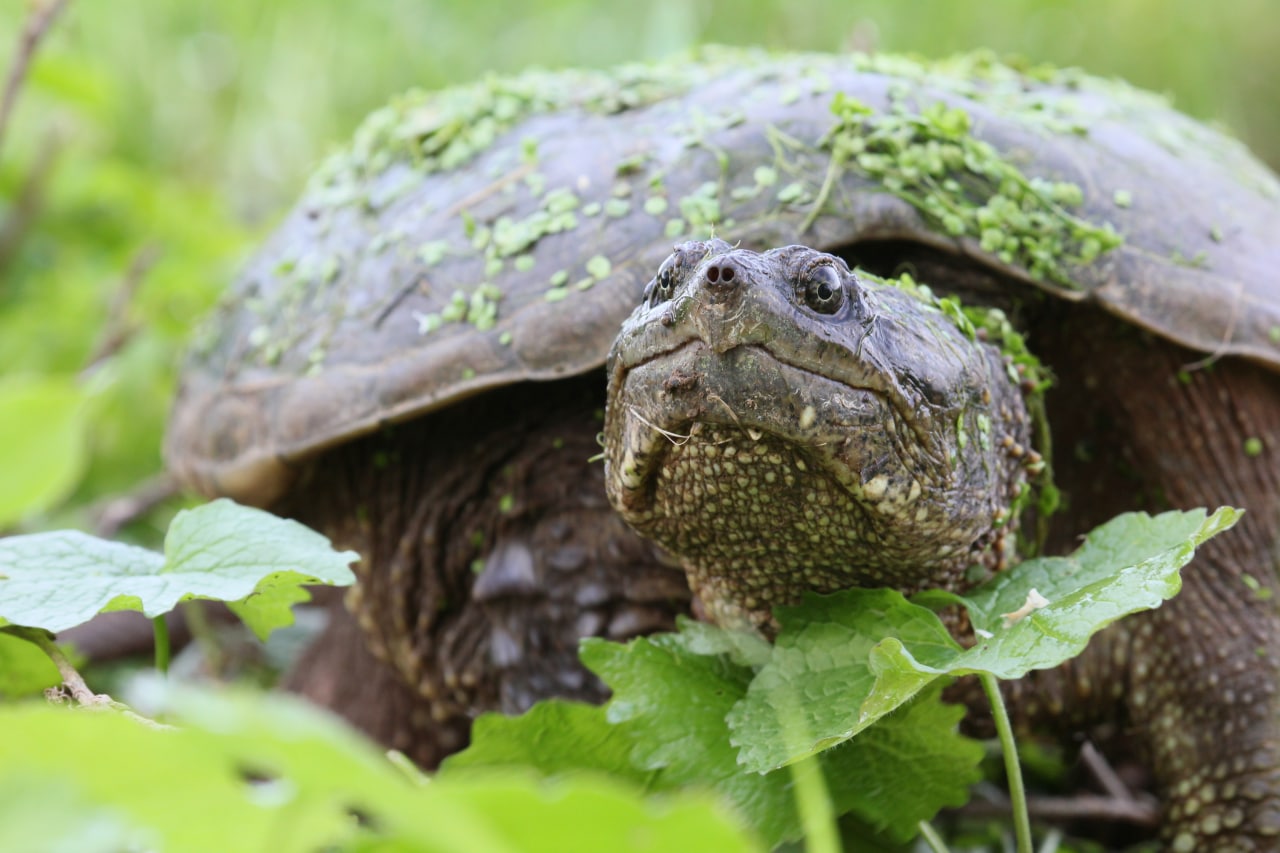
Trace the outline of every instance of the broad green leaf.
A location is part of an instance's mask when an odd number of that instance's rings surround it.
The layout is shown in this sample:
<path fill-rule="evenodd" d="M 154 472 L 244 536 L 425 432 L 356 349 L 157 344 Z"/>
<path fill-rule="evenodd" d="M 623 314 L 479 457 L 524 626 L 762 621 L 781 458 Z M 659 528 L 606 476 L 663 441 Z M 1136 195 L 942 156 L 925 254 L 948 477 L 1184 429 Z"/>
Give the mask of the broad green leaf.
<path fill-rule="evenodd" d="M 0 850 L 30 853 L 120 853 L 126 851 L 148 849 L 146 833 L 130 829 L 119 813 L 107 807 L 90 805 L 67 779 L 30 776 L 20 778 L 13 776 L 0 781 Z"/>
<path fill-rule="evenodd" d="M 255 634 L 261 640 L 265 640 L 275 628 L 283 627 L 293 623 L 292 609 L 293 605 L 310 601 L 310 594 L 303 584 L 312 582 L 300 578 L 296 572 L 284 572 L 270 575 L 262 579 L 248 597 L 239 601 L 228 602 L 228 606 Z"/>
<path fill-rule="evenodd" d="M 58 632 L 82 623 L 100 611 L 139 610 L 150 618 L 167 612 L 187 598 L 206 598 L 243 603 L 238 612 L 261 638 L 293 620 L 289 605 L 298 600 L 298 587 L 307 583 L 350 584 L 355 579 L 348 565 L 358 557 L 354 552 L 335 552 L 325 537 L 297 523 L 223 499 L 176 515 L 166 537 L 164 555 L 126 544 L 103 540 L 73 530 L 0 538 L 0 616 L 16 624 Z"/>
<path fill-rule="evenodd" d="M 269 850 L 285 852 L 325 849 L 427 851 L 438 853 L 530 853 L 537 851 L 663 851 L 690 844 L 694 850 L 758 851 L 728 819 L 704 799 L 645 800 L 631 787 L 593 777 L 548 783 L 505 769 L 500 776 L 470 771 L 418 785 L 368 743 L 334 717 L 289 697 L 184 690 L 157 682 L 147 684 L 136 701 L 180 724 L 175 730 L 156 730 L 111 712 L 86 713 L 45 706 L 0 709 L 0 729 L 24 735 L 0 739 L 0 791 L 31 783 L 60 785 L 90 815 L 109 809 L 152 840 L 150 848 L 188 851 Z M 36 839 L 19 838 L 13 849 L 40 849 Z"/>
<path fill-rule="evenodd" d="M 52 660 L 38 647 L 25 639 L 0 632 L 0 698 L 16 698 L 37 693 L 46 688 L 60 684 L 62 679 Z M 6 849 L 0 844 L 0 850 Z"/>
<path fill-rule="evenodd" d="M 739 760 L 749 769 L 759 772 L 769 771 L 841 743 L 861 729 L 859 707 L 876 685 L 876 675 L 867 662 L 875 647 L 887 638 L 901 638 L 920 654 L 926 665 L 945 666 L 960 648 L 931 610 L 909 603 L 898 591 L 854 589 L 828 596 L 808 595 L 800 607 L 778 608 L 777 615 L 782 626 L 771 660 L 759 670 L 743 701 L 735 706 L 727 718 L 736 744 L 741 747 Z"/>
<path fill-rule="evenodd" d="M 600 640 L 585 640 L 580 654 L 585 664 L 605 681 L 614 693 L 606 709 L 609 722 L 626 725 L 633 740 L 631 759 L 638 768 L 655 774 L 655 786 L 663 788 L 700 786 L 716 790 L 753 824 L 771 847 L 781 840 L 799 836 L 800 826 L 793 799 L 789 772 L 766 775 L 743 773 L 731 744 L 724 717 L 745 692 L 753 671 L 718 656 L 705 656 L 688 651 L 680 635 L 667 634 L 636 639 L 624 645 Z"/>
<path fill-rule="evenodd" d="M 967 653 L 973 671 L 983 669 L 1001 678 L 1019 678 L 1031 669 L 1049 668 L 1081 652 L 1091 634 L 1127 614 L 1157 607 L 1181 590 L 1180 568 L 1188 563 L 1201 543 L 1234 525 L 1243 512 L 1226 506 L 1207 516 L 1205 511 L 1168 512 L 1152 517 L 1142 512 L 1121 515 L 1090 532 L 1083 545 L 1068 557 L 1031 560 L 1013 572 L 1001 574 L 964 597 L 974 628 L 992 633 L 991 639 Z M 1050 603 L 1007 627 L 1001 614 L 1016 612 L 1034 588 Z"/>
<path fill-rule="evenodd" d="M 114 712 L 87 712 L 31 704 L 0 709 L 0 728 L 23 736 L 0 738 L 0 785 L 55 781 L 69 785 L 86 806 L 111 809 L 156 840 L 155 850 L 217 851 L 266 849 L 301 852 L 336 844 L 355 834 L 343 804 L 360 805 L 366 797 L 408 798 L 399 772 L 378 767 L 379 754 L 312 710 L 282 705 L 273 718 L 253 721 L 225 711 L 226 698 L 210 695 L 203 729 L 154 730 Z M 243 774 L 250 773 L 262 781 L 250 785 Z"/>
<path fill-rule="evenodd" d="M 738 630 L 726 630 L 711 624 L 697 621 L 681 616 L 678 620 L 678 629 L 684 645 L 689 651 L 699 655 L 728 655 L 728 660 L 737 665 L 758 669 L 768 661 L 774 652 L 774 646 L 757 632 Z"/>
<path fill-rule="evenodd" d="M 470 778 L 470 774 L 438 780 L 431 790 L 444 803 L 455 803 L 484 816 L 486 828 L 520 853 L 666 853 L 677 850 L 763 853 L 762 846 L 742 829 L 711 797 L 691 793 L 642 799 L 634 787 L 590 774 L 539 782 L 506 769 Z M 402 830 L 402 836 L 421 841 L 429 840 L 426 824 L 417 824 L 414 834 Z"/>
<path fill-rule="evenodd" d="M 972 786 L 981 779 L 980 763 L 984 756 L 983 744 L 959 734 L 958 727 L 966 709 L 941 702 L 942 683 L 925 690 L 907 706 L 882 718 L 878 724 L 851 740 L 821 754 L 832 800 L 883 832 L 903 842 L 916 835 L 918 822 L 934 818 L 940 808 L 961 806 L 968 801 Z"/>
<path fill-rule="evenodd" d="M 606 722 L 604 707 L 554 699 L 539 702 L 523 715 L 512 717 L 497 713 L 488 713 L 478 717 L 472 727 L 470 747 L 446 759 L 441 769 L 442 774 L 482 767 L 518 766 L 532 769 L 549 776 L 564 772 L 597 771 L 644 786 L 650 774 L 634 766 L 629 758 L 633 743 L 623 727 Z"/>
<path fill-rule="evenodd" d="M 4 529 L 28 515 L 49 509 L 68 494 L 83 474 L 86 464 L 84 408 L 84 394 L 71 379 L 47 377 L 41 379 L 9 381 L 0 386 L 0 470 L 3 474 L 3 486 L 0 490 L 0 529 Z"/>
<path fill-rule="evenodd" d="M 1127 614 L 1155 607 L 1180 589 L 1178 570 L 1190 560 L 1197 545 L 1233 524 L 1241 512 L 1226 507 L 1207 517 L 1204 510 L 1165 513 L 1155 517 L 1140 513 L 1122 515 L 1093 531 L 1081 548 L 1066 558 L 1048 557 L 1024 562 L 966 596 L 924 593 L 915 600 L 966 605 L 980 641 L 968 650 L 961 648 L 933 612 L 887 590 L 853 590 L 808 600 L 800 607 L 780 610 L 781 631 L 774 656 L 754 680 L 745 699 L 729 717 L 745 765 L 763 771 L 784 765 L 857 735 L 941 677 L 988 671 L 1002 678 L 1018 678 L 1030 670 L 1052 668 L 1081 652 L 1093 634 Z M 1018 612 L 1034 587 L 1049 603 L 1008 624 L 1001 614 Z"/>
<path fill-rule="evenodd" d="M 549 776 L 585 771 L 633 781 L 655 791 L 682 791 L 699 787 L 720 793 L 773 844 L 782 835 L 793 837 L 800 831 L 786 772 L 765 777 L 741 771 L 729 742 L 724 713 L 742 696 L 752 670 L 734 664 L 714 652 L 733 646 L 717 628 L 690 624 L 697 636 L 661 635 L 638 639 L 624 645 L 595 639 L 583 642 L 582 659 L 613 688 L 614 697 L 605 708 L 552 700 L 538 703 L 528 713 L 512 719 L 488 714 L 477 720 L 468 749 L 444 762 L 442 780 L 476 767 L 522 764 Z M 686 645 L 700 645 L 700 652 L 691 652 Z"/>
<path fill-rule="evenodd" d="M 736 656 L 754 656 L 761 648 L 755 643 L 714 635 L 719 629 L 689 622 L 678 635 L 662 635 L 634 640 L 625 646 L 597 640 L 584 642 L 583 661 L 614 690 L 606 715 L 634 740 L 632 763 L 653 774 L 649 784 L 656 789 L 711 788 L 729 800 L 771 846 L 800 835 L 800 827 L 789 770 L 761 774 L 741 766 L 725 717 L 744 696 L 754 670 L 733 661 Z M 976 777 L 981 748 L 955 733 L 961 711 L 944 707 L 933 694 L 903 710 L 862 737 L 820 757 L 837 815 L 854 811 L 879 826 L 892 822 L 896 832 L 911 835 L 918 820 L 930 817 L 942 806 L 963 804 Z M 804 720 L 798 709 L 792 708 L 792 719 Z M 903 755 L 911 755 L 911 767 L 904 767 Z"/>

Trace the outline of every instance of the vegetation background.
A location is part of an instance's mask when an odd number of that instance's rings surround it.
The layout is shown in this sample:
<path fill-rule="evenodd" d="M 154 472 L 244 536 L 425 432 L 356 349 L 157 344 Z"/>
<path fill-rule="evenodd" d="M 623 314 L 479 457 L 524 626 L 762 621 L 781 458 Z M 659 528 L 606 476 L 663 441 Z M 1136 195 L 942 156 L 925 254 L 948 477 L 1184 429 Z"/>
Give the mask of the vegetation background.
<path fill-rule="evenodd" d="M 968 4 L 954 0 L 665 0 L 613 4 L 583 0 L 264 0 L 0 0 L 0 533 L 76 526 L 156 545 L 183 500 L 161 474 L 160 443 L 185 341 L 258 242 L 286 210 L 326 150 L 343 142 L 366 113 L 409 86 L 432 88 L 537 64 L 599 66 L 669 56 L 701 43 L 755 44 L 774 49 L 903 51 L 935 56 L 978 48 L 1122 78 L 1168 95 L 1194 116 L 1227 126 L 1274 167 L 1280 166 L 1280 8 L 1269 0 L 1004 0 Z M 23 30 L 51 10 L 60 12 L 36 51 Z M 51 726 L 41 748 L 64 741 L 64 732 Z M 77 764 L 95 764 L 68 745 Z"/>
<path fill-rule="evenodd" d="M 1280 12 L 1272 0 L 996 0 L 984 3 L 878 0 L 670 0 L 612 4 L 582 0 L 388 0 L 354 3 L 344 0 L 70 0 L 36 53 L 7 128 L 0 137 L 0 531 L 71 525 L 115 532 L 102 500 L 117 493 L 164 497 L 159 446 L 183 342 L 259 239 L 285 211 L 324 151 L 346 139 L 363 115 L 403 88 L 439 86 L 535 64 L 596 66 L 660 57 L 706 42 L 761 45 L 775 49 L 910 51 L 935 56 L 977 47 L 1122 78 L 1169 95 L 1185 111 L 1229 127 L 1275 167 L 1280 160 Z M 0 0 L 0 70 L 11 68 L 33 0 Z M 164 504 L 125 533 L 153 543 L 169 519 Z"/>

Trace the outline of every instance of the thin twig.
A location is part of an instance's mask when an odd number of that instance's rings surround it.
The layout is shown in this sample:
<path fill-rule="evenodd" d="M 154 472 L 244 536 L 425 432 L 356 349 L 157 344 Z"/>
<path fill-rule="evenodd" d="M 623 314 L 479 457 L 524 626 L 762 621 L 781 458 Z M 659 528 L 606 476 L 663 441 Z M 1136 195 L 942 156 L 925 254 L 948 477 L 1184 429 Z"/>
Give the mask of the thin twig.
<path fill-rule="evenodd" d="M 161 473 L 144 481 L 127 493 L 109 498 L 91 507 L 89 511 L 92 529 L 97 536 L 104 538 L 113 538 L 123 527 L 144 515 L 164 501 L 178 493 L 179 487 L 175 479 L 167 473 Z"/>
<path fill-rule="evenodd" d="M 1233 288 L 1234 292 L 1231 302 L 1231 313 L 1221 341 L 1215 349 L 1204 357 L 1196 361 L 1183 365 L 1181 369 L 1188 372 L 1202 370 L 1210 367 L 1227 354 L 1231 342 L 1243 307 L 1244 285 L 1242 281 L 1236 281 Z"/>
<path fill-rule="evenodd" d="M 472 194 L 463 198 L 447 209 L 443 215 L 446 218 L 451 218 L 462 211 L 474 206 L 496 194 L 509 185 L 532 173 L 537 165 L 533 163 L 525 163 L 511 171 Z"/>
<path fill-rule="evenodd" d="M 7 268 L 20 247 L 29 227 L 38 217 L 43 204 L 45 193 L 57 156 L 61 151 L 64 137 L 62 132 L 51 127 L 47 132 L 34 161 L 23 177 L 7 218 L 0 226 L 0 272 Z"/>
<path fill-rule="evenodd" d="M 2 150 L 8 122 L 31 62 L 42 40 L 53 22 L 66 6 L 70 0 L 48 0 L 33 7 L 19 39 L 13 62 L 7 76 L 3 93 L 0 97 L 0 150 Z"/>
<path fill-rule="evenodd" d="M 11 625 L 4 628 L 5 632 L 34 643 L 53 661 L 58 670 L 65 689 L 74 701 L 82 705 L 102 705 L 107 697 L 100 696 L 89 689 L 82 677 L 47 632 L 41 629 Z"/>
<path fill-rule="evenodd" d="M 1029 814 L 1038 821 L 1086 820 L 1114 822 L 1149 828 L 1159 826 L 1159 809 L 1153 798 L 1147 797 L 1124 800 L 1102 795 L 1083 794 L 1069 797 L 1030 796 L 1027 800 Z M 957 810 L 958 814 L 981 819 L 1008 816 L 1009 802 L 1004 801 L 974 801 Z"/>
<path fill-rule="evenodd" d="M 156 245 L 146 245 L 136 253 L 112 297 L 100 337 L 81 372 L 82 377 L 90 374 L 103 362 L 120 350 L 136 332 L 137 328 L 130 322 L 128 309 L 138 288 L 161 254 Z"/>
<path fill-rule="evenodd" d="M 1081 761 L 1088 769 L 1107 795 L 1118 800 L 1131 801 L 1135 799 L 1133 793 L 1111 766 L 1107 760 L 1091 741 L 1086 741 L 1082 746 L 1079 753 Z"/>

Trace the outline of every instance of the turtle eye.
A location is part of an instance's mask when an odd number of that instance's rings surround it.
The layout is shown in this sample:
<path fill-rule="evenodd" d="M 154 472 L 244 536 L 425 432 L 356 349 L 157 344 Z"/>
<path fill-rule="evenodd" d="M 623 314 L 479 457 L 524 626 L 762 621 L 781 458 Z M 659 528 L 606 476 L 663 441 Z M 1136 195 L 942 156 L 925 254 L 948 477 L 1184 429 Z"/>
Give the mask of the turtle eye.
<path fill-rule="evenodd" d="M 672 297 L 675 287 L 675 276 L 672 265 L 665 262 L 650 286 L 650 303 L 655 305 L 668 300 Z"/>
<path fill-rule="evenodd" d="M 812 310 L 821 314 L 833 314 L 843 305 L 845 294 L 843 284 L 839 273 L 831 264 L 821 264 L 808 271 L 804 279 L 802 296 L 806 305 Z"/>

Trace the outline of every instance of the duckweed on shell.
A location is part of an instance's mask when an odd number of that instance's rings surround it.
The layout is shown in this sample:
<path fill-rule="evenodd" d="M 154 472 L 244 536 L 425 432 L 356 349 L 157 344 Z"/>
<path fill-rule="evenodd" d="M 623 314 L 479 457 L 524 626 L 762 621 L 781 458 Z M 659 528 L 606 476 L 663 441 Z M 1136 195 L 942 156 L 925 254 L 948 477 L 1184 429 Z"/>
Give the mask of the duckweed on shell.
<path fill-rule="evenodd" d="M 1069 287 L 1076 286 L 1066 264 L 1090 264 L 1100 254 L 1121 245 L 1122 239 L 1108 224 L 1096 225 L 1067 212 L 1066 208 L 1081 205 L 1084 196 L 1078 185 L 1029 177 L 988 143 L 972 136 L 970 117 L 964 110 L 937 102 L 913 112 L 903 98 L 896 99 L 890 112 L 877 112 L 859 100 L 837 92 L 830 107 L 837 120 L 821 144 L 832 152 L 828 173 L 808 221 L 820 215 L 839 176 L 846 169 L 859 169 L 882 184 L 885 190 L 910 203 L 947 234 L 978 239 L 982 249 L 997 256 L 1002 262 L 1023 267 L 1033 278 L 1050 280 Z"/>

